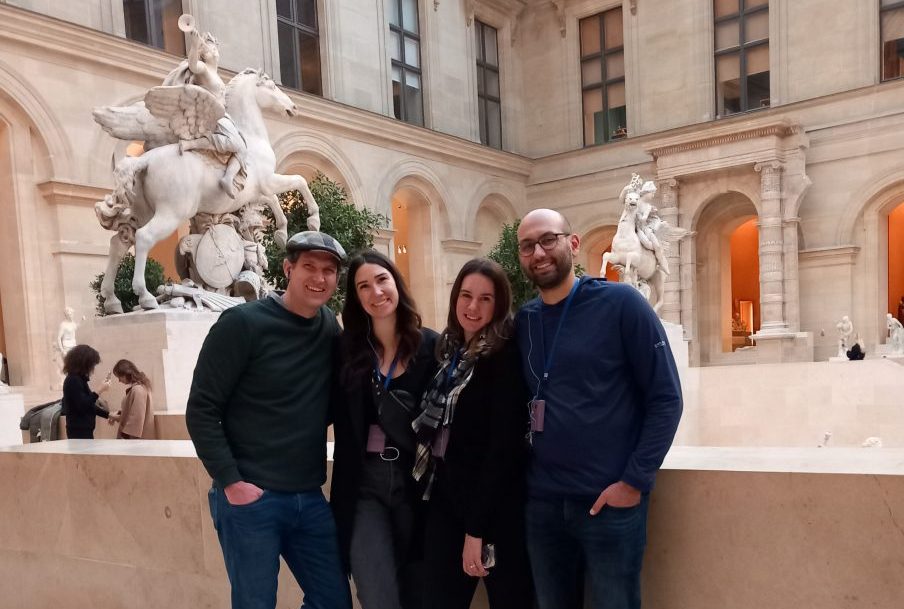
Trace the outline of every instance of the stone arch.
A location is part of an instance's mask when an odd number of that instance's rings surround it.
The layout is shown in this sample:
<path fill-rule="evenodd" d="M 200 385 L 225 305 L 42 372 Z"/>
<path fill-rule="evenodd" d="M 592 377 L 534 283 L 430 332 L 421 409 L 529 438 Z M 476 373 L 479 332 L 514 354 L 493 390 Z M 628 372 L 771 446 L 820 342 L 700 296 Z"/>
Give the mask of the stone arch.
<path fill-rule="evenodd" d="M 696 341 L 694 346 L 701 364 L 731 363 L 732 339 L 731 321 L 732 317 L 731 236 L 738 227 L 752 219 L 760 217 L 755 202 L 741 192 L 731 191 L 709 198 L 697 211 L 694 218 L 694 253 L 696 264 L 694 299 Z M 759 281 L 757 272 L 755 281 Z"/>
<path fill-rule="evenodd" d="M 461 226 L 457 226 L 458 231 L 453 229 L 447 207 L 453 199 L 443 183 L 432 169 L 420 161 L 414 160 L 406 160 L 394 166 L 382 180 L 378 189 L 378 198 L 373 207 L 379 212 L 391 217 L 392 212 L 391 203 L 394 193 L 404 188 L 408 188 L 420 193 L 436 212 L 434 216 L 434 224 L 439 229 L 436 236 L 440 241 L 463 233 Z"/>
<path fill-rule="evenodd" d="M 611 249 L 611 244 L 618 225 L 614 223 L 598 224 L 582 234 L 580 252 L 578 256 L 578 261 L 585 269 L 587 274 L 596 277 L 600 276 L 603 253 Z M 610 265 L 605 274 L 610 281 L 619 281 L 618 272 Z"/>
<path fill-rule="evenodd" d="M 316 134 L 295 132 L 287 135 L 277 140 L 272 146 L 277 160 L 277 172 L 284 173 L 295 171 L 310 180 L 318 170 L 344 187 L 353 203 L 359 207 L 375 207 L 376 202 L 367 200 L 360 176 L 349 159 L 342 151 L 326 138 Z"/>
<path fill-rule="evenodd" d="M 475 212 L 466 214 L 466 218 L 473 218 L 468 227 L 467 233 L 469 240 L 481 243 L 479 253 L 484 256 L 494 247 L 497 242 L 503 226 L 515 222 L 518 217 L 510 201 L 504 195 L 494 192 L 484 197 L 476 208 Z"/>

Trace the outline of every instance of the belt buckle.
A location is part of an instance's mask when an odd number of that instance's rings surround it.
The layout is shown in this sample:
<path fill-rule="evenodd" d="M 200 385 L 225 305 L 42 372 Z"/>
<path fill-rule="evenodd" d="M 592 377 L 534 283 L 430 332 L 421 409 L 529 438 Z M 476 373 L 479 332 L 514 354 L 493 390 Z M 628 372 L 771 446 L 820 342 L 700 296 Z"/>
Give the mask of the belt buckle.
<path fill-rule="evenodd" d="M 383 451 L 379 454 L 380 458 L 384 461 L 391 462 L 399 459 L 400 455 L 400 452 L 398 448 L 391 446 L 385 446 Z M 394 456 L 390 457 L 386 456 L 388 451 L 394 451 Z"/>

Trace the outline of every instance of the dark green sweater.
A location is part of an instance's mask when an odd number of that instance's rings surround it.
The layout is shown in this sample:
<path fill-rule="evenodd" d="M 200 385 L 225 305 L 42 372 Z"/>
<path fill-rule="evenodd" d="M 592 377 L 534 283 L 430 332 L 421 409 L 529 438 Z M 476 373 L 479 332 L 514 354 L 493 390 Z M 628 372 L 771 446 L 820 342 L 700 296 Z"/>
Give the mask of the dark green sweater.
<path fill-rule="evenodd" d="M 326 438 L 333 358 L 340 327 L 332 311 L 324 305 L 313 320 L 293 314 L 274 298 L 266 298 L 226 310 L 212 327 L 202 347 L 195 370 L 186 412 L 186 424 L 200 459 L 219 488 L 243 479 L 265 489 L 288 492 L 303 492 L 319 488 L 326 480 Z"/>

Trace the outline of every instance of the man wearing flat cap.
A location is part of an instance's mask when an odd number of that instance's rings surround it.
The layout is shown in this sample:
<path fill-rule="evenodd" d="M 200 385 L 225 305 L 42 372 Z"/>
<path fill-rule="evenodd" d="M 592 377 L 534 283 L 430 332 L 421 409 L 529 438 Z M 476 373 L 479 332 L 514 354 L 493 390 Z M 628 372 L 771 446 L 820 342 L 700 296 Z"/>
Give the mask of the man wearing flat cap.
<path fill-rule="evenodd" d="M 198 455 L 214 482 L 209 494 L 210 511 L 220 541 L 231 586 L 233 609 L 275 608 L 279 559 L 282 555 L 305 594 L 305 606 L 329 609 L 349 609 L 351 605 L 348 583 L 341 566 L 333 516 L 321 490 L 326 478 L 326 434 L 335 348 L 340 330 L 335 315 L 326 305 L 336 289 L 339 269 L 346 255 L 338 241 L 323 232 L 304 231 L 288 239 L 283 269 L 288 280 L 287 291 L 225 310 L 212 327 L 199 354 L 186 411 L 186 423 Z"/>

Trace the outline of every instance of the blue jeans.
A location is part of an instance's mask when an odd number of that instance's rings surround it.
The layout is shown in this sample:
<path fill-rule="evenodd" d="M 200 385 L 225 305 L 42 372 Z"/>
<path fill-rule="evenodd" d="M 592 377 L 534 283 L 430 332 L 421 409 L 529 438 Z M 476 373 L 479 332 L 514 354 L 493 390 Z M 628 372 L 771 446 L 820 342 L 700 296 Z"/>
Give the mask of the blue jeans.
<path fill-rule="evenodd" d="M 544 499 L 530 498 L 527 505 L 527 543 L 539 609 L 569 609 L 580 606 L 579 595 L 581 580 L 579 569 L 583 559 L 585 574 L 589 578 L 593 609 L 640 609 L 640 575 L 646 538 L 646 525 L 649 497 L 644 494 L 639 505 L 629 508 L 614 508 L 606 506 L 595 516 L 589 516 L 589 510 L 596 498 L 576 499 Z"/>
<path fill-rule="evenodd" d="M 301 493 L 285 493 L 266 490 L 260 498 L 251 504 L 236 506 L 229 504 L 222 489 L 212 488 L 209 493 L 210 510 L 222 549 L 232 590 L 232 609 L 274 609 L 276 605 L 279 558 L 283 557 L 304 593 L 303 607 L 311 609 L 351 609 L 351 600 L 348 582 L 341 565 L 335 525 L 330 507 L 320 490 Z"/>

